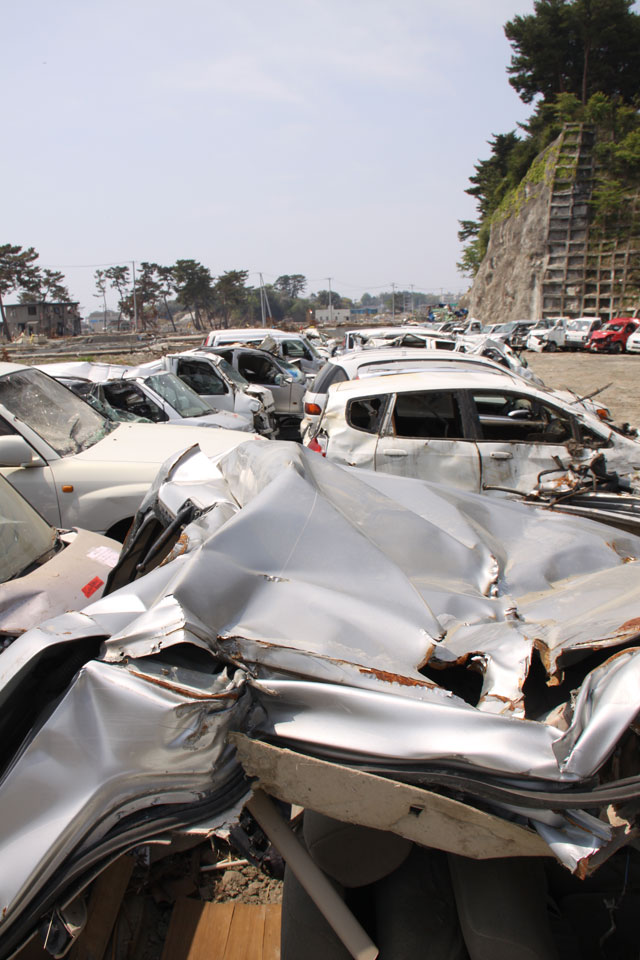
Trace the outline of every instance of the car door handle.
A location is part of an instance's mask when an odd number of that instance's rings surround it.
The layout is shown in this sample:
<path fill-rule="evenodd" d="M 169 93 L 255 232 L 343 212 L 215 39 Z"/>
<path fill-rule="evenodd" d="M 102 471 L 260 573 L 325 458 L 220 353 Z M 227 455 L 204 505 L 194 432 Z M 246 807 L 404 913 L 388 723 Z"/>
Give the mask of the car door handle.
<path fill-rule="evenodd" d="M 513 458 L 512 453 L 504 451 L 495 451 L 490 454 L 491 458 L 498 460 L 508 460 Z"/>
<path fill-rule="evenodd" d="M 407 457 L 407 451 L 399 448 L 391 448 L 384 451 L 384 455 L 390 457 Z"/>

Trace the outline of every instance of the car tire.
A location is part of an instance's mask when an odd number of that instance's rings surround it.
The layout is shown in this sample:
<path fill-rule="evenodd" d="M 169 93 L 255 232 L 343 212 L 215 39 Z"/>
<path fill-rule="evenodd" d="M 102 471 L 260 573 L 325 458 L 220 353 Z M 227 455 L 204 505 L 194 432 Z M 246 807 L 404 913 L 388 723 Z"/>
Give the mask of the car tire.
<path fill-rule="evenodd" d="M 558 348 L 557 349 L 557 344 L 552 341 L 547 344 L 546 348 L 545 348 L 547 352 L 556 352 Z"/>
<path fill-rule="evenodd" d="M 612 348 L 611 348 L 613 353 L 620 354 L 624 352 L 624 344 L 620 342 L 614 342 L 616 343 L 612 344 Z"/>

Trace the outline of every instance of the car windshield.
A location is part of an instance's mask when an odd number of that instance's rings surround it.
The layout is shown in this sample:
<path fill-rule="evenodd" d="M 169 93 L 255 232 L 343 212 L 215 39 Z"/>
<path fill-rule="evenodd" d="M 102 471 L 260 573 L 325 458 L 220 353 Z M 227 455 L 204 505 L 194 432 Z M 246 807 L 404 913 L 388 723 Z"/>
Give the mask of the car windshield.
<path fill-rule="evenodd" d="M 172 373 L 167 372 L 147 377 L 145 383 L 183 417 L 198 417 L 210 414 L 214 411 L 211 406 L 205 402 L 185 383 Z"/>
<path fill-rule="evenodd" d="M 221 356 L 217 365 L 219 369 L 224 375 L 229 380 L 243 390 L 250 385 L 249 381 L 240 373 L 226 360 Z"/>
<path fill-rule="evenodd" d="M 583 331 L 589 329 L 591 325 L 592 321 L 586 320 L 577 320 L 573 321 L 567 325 L 567 329 L 574 331 Z"/>
<path fill-rule="evenodd" d="M 54 547 L 58 534 L 5 479 L 0 477 L 0 582 L 5 582 L 23 573 L 34 563 Z"/>
<path fill-rule="evenodd" d="M 321 360 L 322 358 L 321 354 L 318 351 L 312 341 L 305 336 L 301 336 L 300 338 L 306 347 L 307 347 L 315 360 Z"/>
<path fill-rule="evenodd" d="M 39 436 L 61 457 L 78 453 L 94 445 L 111 431 L 117 428 L 117 424 L 109 420 L 70 390 L 41 371 L 32 368 L 15 372 L 0 378 L 0 403 L 20 421 L 25 424 Z"/>
<path fill-rule="evenodd" d="M 607 325 L 606 329 L 612 331 L 618 332 L 624 329 L 624 325 L 619 323 L 614 323 L 612 324 L 607 324 Z"/>
<path fill-rule="evenodd" d="M 304 376 L 296 365 L 278 357 L 279 358 L 274 358 L 279 369 L 283 372 L 290 376 L 295 380 L 300 380 Z"/>

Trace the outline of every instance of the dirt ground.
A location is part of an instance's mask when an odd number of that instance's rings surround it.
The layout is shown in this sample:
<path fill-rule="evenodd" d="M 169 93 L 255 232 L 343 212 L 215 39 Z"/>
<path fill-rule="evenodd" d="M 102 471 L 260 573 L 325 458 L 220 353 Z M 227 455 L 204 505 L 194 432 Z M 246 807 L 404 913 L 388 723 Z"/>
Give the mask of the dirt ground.
<path fill-rule="evenodd" d="M 598 395 L 610 410 L 616 424 L 626 422 L 635 427 L 640 427 L 640 354 L 606 355 L 572 352 L 545 353 L 541 354 L 527 351 L 523 355 L 532 371 L 542 378 L 547 386 L 558 389 L 567 388 L 584 397 L 604 388 Z"/>

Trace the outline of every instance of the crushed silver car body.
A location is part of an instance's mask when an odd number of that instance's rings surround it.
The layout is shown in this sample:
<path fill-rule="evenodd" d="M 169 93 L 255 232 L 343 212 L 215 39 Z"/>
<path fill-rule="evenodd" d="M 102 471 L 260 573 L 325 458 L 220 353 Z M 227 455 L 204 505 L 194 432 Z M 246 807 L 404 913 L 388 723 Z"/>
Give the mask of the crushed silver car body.
<path fill-rule="evenodd" d="M 0 793 L 2 864 L 0 875 L 0 956 L 7 956 L 35 927 L 72 899 L 115 854 L 180 830 L 212 831 L 230 820 L 251 790 L 233 744 L 236 737 L 330 767 L 341 784 L 357 771 L 369 777 L 367 791 L 395 783 L 407 789 L 407 813 L 385 827 L 415 837 L 416 791 L 437 801 L 499 825 L 493 836 L 513 839 L 515 853 L 551 854 L 582 877 L 636 835 L 632 814 L 640 791 L 636 753 L 640 676 L 640 538 L 592 522 L 410 479 L 341 468 L 293 444 L 255 440 L 244 444 L 214 464 L 195 447 L 166 464 L 139 512 L 105 596 L 85 609 L 47 622 L 22 636 L 0 656 L 0 696 L 5 726 Z M 253 755 L 246 769 L 291 802 L 301 802 L 304 763 L 290 790 L 273 764 L 271 782 Z M 331 816 L 356 817 L 346 789 L 334 797 Z M 44 694 L 36 667 L 45 660 L 57 669 Z M 17 733 L 8 721 L 23 702 Z"/>

